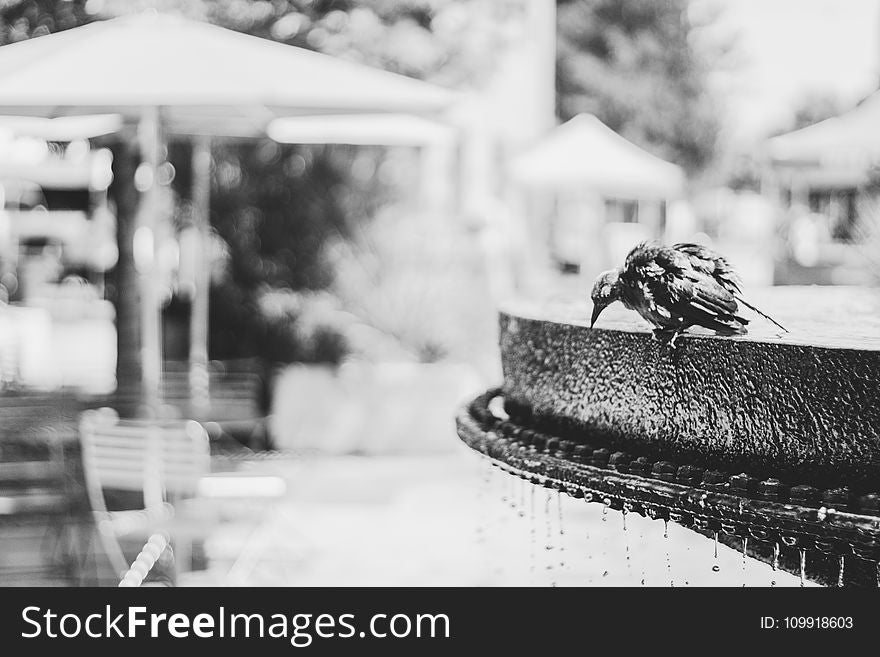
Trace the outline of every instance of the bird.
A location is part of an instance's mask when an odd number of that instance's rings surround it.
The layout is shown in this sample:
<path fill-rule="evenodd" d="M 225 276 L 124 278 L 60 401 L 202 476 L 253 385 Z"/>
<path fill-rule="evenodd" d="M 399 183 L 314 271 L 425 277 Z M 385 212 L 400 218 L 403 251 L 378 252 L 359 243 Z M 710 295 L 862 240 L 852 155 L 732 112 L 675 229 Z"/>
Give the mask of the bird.
<path fill-rule="evenodd" d="M 691 326 L 700 326 L 714 331 L 717 336 L 746 335 L 749 320 L 738 314 L 740 303 L 787 332 L 785 327 L 765 313 L 743 299 L 740 278 L 723 256 L 704 246 L 692 243 L 679 243 L 669 246 L 652 241 L 640 243 L 629 252 L 622 267 L 603 272 L 597 277 L 591 292 L 593 307 L 590 326 L 593 327 L 603 310 L 615 301 L 620 301 L 628 308 L 637 312 L 654 327 L 654 338 L 674 349 L 676 339 Z"/>

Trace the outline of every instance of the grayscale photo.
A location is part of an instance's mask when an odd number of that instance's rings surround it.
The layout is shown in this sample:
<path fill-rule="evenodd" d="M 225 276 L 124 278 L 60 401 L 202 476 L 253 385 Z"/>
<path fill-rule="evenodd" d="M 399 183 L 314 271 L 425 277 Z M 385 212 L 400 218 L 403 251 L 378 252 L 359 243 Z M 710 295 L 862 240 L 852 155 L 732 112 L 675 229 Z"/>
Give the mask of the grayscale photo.
<path fill-rule="evenodd" d="M 118 587 L 813 588 L 877 589 L 880 577 L 880 0 L 0 0 L 0 587 Z M 385 634 L 420 636 L 424 618 L 385 611 Z M 762 627 L 828 628 L 834 620 L 810 618 L 761 618 Z M 49 631 L 50 616 L 17 611 L 25 637 Z M 132 615 L 131 628 L 158 621 Z"/>

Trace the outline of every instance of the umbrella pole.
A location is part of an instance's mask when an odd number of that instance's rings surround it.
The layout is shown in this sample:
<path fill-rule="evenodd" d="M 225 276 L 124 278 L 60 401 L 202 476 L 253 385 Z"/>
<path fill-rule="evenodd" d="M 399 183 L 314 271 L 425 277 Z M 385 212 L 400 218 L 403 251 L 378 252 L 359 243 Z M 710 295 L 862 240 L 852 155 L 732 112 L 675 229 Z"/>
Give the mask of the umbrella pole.
<path fill-rule="evenodd" d="M 143 402 L 151 417 L 158 417 L 161 399 L 162 352 L 161 341 L 161 311 L 157 286 L 156 255 L 156 237 L 160 204 L 157 171 L 161 157 L 161 128 L 158 107 L 144 108 L 138 127 L 138 135 L 141 153 L 141 164 L 136 175 L 136 185 L 142 193 L 142 206 L 138 216 L 138 226 L 134 239 L 134 258 L 139 277 L 141 297 L 141 363 Z"/>
<path fill-rule="evenodd" d="M 193 182 L 192 193 L 193 225 L 195 238 L 194 257 L 194 291 L 192 299 L 190 325 L 189 370 L 191 401 L 196 408 L 206 408 L 209 404 L 209 383 L 208 360 L 210 268 L 210 260 L 206 252 L 209 245 L 208 237 L 210 193 L 211 147 L 210 137 L 202 136 L 196 138 L 193 144 L 192 159 Z"/>

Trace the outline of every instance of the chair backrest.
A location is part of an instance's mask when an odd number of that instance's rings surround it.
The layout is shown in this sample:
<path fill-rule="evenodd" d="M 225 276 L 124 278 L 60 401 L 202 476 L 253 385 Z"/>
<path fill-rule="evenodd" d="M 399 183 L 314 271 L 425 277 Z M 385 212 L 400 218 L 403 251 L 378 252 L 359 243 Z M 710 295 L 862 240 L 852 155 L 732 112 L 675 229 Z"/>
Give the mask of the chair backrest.
<path fill-rule="evenodd" d="M 183 417 L 205 421 L 219 421 L 253 419 L 263 416 L 263 376 L 246 363 L 233 362 L 229 363 L 213 362 L 209 368 L 204 390 L 205 399 L 195 399 L 191 383 L 188 363 L 177 361 L 164 361 L 161 388 L 162 409 L 160 417 L 173 418 Z M 136 376 L 124 377 L 130 383 L 121 383 L 108 399 L 107 404 L 117 409 L 122 415 L 137 416 L 142 412 L 140 390 Z"/>
<path fill-rule="evenodd" d="M 210 470 L 210 455 L 208 438 L 204 428 L 196 422 L 184 420 L 155 422 L 134 420 L 120 420 L 112 409 L 99 409 L 83 412 L 80 422 L 80 434 L 84 472 L 88 492 L 94 508 L 106 510 L 103 491 L 108 490 L 143 492 L 145 509 L 195 495 L 199 479 Z"/>

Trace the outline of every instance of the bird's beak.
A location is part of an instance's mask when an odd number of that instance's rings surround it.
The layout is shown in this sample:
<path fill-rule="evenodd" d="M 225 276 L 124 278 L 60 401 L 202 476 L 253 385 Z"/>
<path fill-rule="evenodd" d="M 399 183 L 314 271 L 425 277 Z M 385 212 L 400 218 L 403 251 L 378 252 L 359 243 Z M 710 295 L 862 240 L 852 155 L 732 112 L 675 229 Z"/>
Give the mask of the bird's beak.
<path fill-rule="evenodd" d="M 594 303 L 592 314 L 590 328 L 594 328 L 593 327 L 596 321 L 604 309 L 606 307 Z"/>

